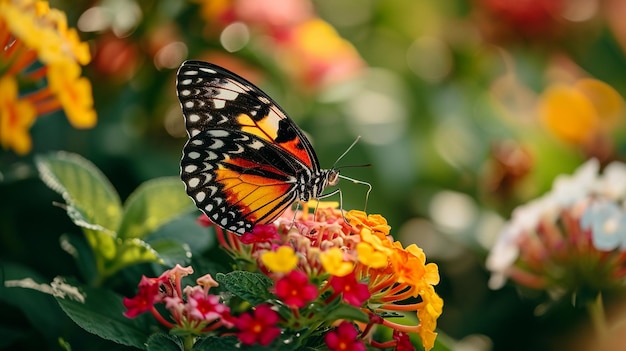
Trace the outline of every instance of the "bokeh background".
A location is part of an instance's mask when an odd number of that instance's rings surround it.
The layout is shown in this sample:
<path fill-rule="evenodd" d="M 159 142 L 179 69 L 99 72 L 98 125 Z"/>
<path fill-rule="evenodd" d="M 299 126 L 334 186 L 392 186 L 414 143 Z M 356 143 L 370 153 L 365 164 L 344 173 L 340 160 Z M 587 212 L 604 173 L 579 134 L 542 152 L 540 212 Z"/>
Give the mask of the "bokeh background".
<path fill-rule="evenodd" d="M 61 112 L 40 116 L 30 130 L 34 146 L 26 155 L 7 150 L 0 151 L 0 254 L 3 260 L 24 264 L 46 277 L 75 274 L 71 258 L 58 247 L 60 234 L 80 231 L 54 203 L 62 200 L 37 178 L 32 156 L 54 150 L 72 151 L 86 157 L 101 169 L 124 198 L 142 182 L 157 177 L 178 174 L 182 147 L 187 138 L 174 86 L 176 69 L 185 59 L 199 59 L 222 65 L 249 79 L 270 94 L 309 135 L 324 168 L 330 167 L 359 135 L 362 139 L 336 166 L 371 166 L 342 168 L 342 174 L 373 185 L 366 211 L 384 215 L 392 227 L 392 234 L 406 245 L 414 242 L 424 249 L 429 260 L 438 263 L 442 279 L 436 290 L 446 302 L 438 327 L 456 350 L 575 350 L 587 327 L 586 312 L 561 302 L 549 307 L 538 293 L 517 291 L 512 285 L 493 292 L 488 287 L 489 274 L 484 267 L 485 257 L 512 209 L 544 193 L 558 174 L 570 172 L 592 156 L 604 163 L 623 158 L 626 144 L 622 95 L 626 92 L 626 2 L 618 0 L 383 0 L 219 0 L 169 1 L 129 0 L 75 1 L 50 0 L 50 6 L 63 10 L 91 51 L 92 59 L 82 72 L 91 81 L 98 124 L 90 129 L 74 129 Z M 344 209 L 362 209 L 366 204 L 366 186 L 342 181 Z M 0 303 L 11 318 L 9 325 L 20 331 L 30 323 L 14 309 Z"/>

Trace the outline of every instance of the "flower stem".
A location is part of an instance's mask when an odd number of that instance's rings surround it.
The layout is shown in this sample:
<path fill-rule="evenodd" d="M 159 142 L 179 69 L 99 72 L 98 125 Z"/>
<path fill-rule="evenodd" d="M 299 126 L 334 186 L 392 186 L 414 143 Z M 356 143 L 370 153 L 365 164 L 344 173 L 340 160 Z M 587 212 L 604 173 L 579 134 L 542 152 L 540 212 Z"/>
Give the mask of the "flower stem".
<path fill-rule="evenodd" d="M 591 320 L 592 326 L 599 340 L 601 340 L 606 336 L 607 330 L 606 318 L 603 303 L 602 294 L 598 293 L 597 297 L 593 302 L 589 303 L 587 307 Z"/>
<path fill-rule="evenodd" d="M 188 351 L 192 350 L 195 339 L 193 336 L 188 335 L 183 338 L 184 348 L 185 351 L 190 350 Z"/>

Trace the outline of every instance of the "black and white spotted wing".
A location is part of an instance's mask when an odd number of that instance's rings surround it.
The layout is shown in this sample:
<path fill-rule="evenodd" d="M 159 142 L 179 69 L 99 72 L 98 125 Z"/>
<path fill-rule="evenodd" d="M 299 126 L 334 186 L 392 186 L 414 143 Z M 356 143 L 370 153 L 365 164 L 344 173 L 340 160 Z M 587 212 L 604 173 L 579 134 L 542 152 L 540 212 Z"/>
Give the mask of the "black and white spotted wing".
<path fill-rule="evenodd" d="M 255 224 L 272 222 L 297 200 L 304 201 L 321 196 L 324 188 L 338 182 L 338 171 L 320 169 L 318 160 L 310 143 L 299 128 L 273 100 L 258 88 L 243 78 L 219 66 L 199 61 L 186 61 L 180 68 L 177 75 L 177 91 L 184 116 L 189 139 L 184 148 L 181 164 L 181 177 L 186 186 L 187 192 L 197 205 L 216 225 L 239 235 L 251 231 Z"/>

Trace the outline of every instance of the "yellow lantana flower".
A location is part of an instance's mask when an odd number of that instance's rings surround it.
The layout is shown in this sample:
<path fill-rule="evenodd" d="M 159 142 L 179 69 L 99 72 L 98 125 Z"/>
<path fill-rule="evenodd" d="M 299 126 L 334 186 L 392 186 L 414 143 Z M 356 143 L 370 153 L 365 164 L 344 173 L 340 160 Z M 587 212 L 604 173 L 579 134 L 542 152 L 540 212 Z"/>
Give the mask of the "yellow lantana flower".
<path fill-rule="evenodd" d="M 389 235 L 391 227 L 387 224 L 387 220 L 382 216 L 378 214 L 371 214 L 369 215 L 362 211 L 356 210 L 350 210 L 345 215 L 346 219 L 350 222 L 350 224 L 358 229 L 365 228 L 369 228 L 372 232 L 379 233 L 385 236 Z"/>
<path fill-rule="evenodd" d="M 388 264 L 388 258 L 393 252 L 389 246 L 389 242 L 387 239 L 381 240 L 379 236 L 374 235 L 369 228 L 363 228 L 360 233 L 361 241 L 357 245 L 357 249 L 358 259 L 360 263 L 373 268 L 385 268 Z"/>
<path fill-rule="evenodd" d="M 422 279 L 426 284 L 433 285 L 438 285 L 440 278 L 437 265 L 433 263 L 426 264 L 426 256 L 421 248 L 414 244 L 410 244 L 412 245 L 407 246 L 404 250 L 410 253 L 418 259 L 420 263 L 425 269 Z M 401 242 L 393 242 L 397 247 L 401 247 Z"/>
<path fill-rule="evenodd" d="M 398 245 L 394 245 L 393 253 L 390 257 L 390 261 L 397 276 L 397 281 L 400 283 L 406 283 L 410 285 L 417 286 L 419 285 L 425 273 L 426 269 L 423 262 L 420 261 L 418 257 L 403 249 Z"/>
<path fill-rule="evenodd" d="M 95 111 L 93 109 L 93 100 L 91 83 L 85 78 L 80 76 L 80 66 L 66 61 L 63 61 L 56 64 L 50 65 L 48 71 L 49 89 L 56 94 L 67 115 L 69 122 L 76 128 L 90 128 L 94 126 L 97 120 Z"/>
<path fill-rule="evenodd" d="M 319 256 L 320 261 L 326 272 L 330 274 L 335 276 L 342 277 L 347 275 L 352 272 L 354 268 L 354 264 L 352 262 L 344 261 L 344 253 L 340 248 L 336 247 L 329 248 L 330 249 L 320 253 Z"/>
<path fill-rule="evenodd" d="M 32 142 L 28 131 L 36 117 L 63 109 L 71 124 L 77 128 L 88 128 L 94 126 L 97 118 L 94 110 L 91 83 L 81 75 L 80 65 L 88 63 L 91 59 L 88 45 L 80 41 L 77 30 L 68 27 L 65 12 L 50 8 L 47 1 L 31 0 L 0 0 L 0 38 L 4 38 L 4 47 L 0 48 L 0 67 L 3 67 L 1 78 L 13 81 L 10 89 L 5 80 L 4 90 L 11 90 L 11 94 L 3 93 L 2 100 L 3 118 L 0 142 L 4 148 L 12 148 L 17 154 L 24 154 L 30 151 Z"/>
<path fill-rule="evenodd" d="M 32 144 L 31 136 L 28 132 L 36 117 L 35 109 L 28 101 L 18 100 L 18 89 L 17 84 L 13 78 L 5 76 L 0 78 L 0 141 L 3 148 L 11 148 L 18 154 L 25 154 L 30 151 Z"/>
<path fill-rule="evenodd" d="M 429 285 L 419 292 L 423 302 L 422 301 L 423 307 L 417 310 L 417 315 L 420 321 L 420 328 L 418 332 L 422 341 L 423 346 L 427 350 L 431 349 L 434 345 L 434 342 L 437 335 L 435 331 L 437 324 L 437 318 L 441 315 L 443 307 L 443 301 L 436 293 L 433 286 Z"/>
<path fill-rule="evenodd" d="M 264 265 L 270 270 L 274 272 L 281 273 L 287 273 L 293 270 L 296 266 L 298 262 L 298 258 L 293 248 L 289 246 L 280 246 L 275 252 L 269 251 L 261 255 L 261 260 Z"/>

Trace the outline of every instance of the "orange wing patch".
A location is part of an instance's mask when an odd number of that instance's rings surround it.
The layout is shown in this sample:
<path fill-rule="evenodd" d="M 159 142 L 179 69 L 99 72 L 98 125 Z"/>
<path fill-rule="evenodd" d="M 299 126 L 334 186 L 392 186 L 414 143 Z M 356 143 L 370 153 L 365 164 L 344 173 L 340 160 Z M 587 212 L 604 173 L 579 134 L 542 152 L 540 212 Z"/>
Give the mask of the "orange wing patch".
<path fill-rule="evenodd" d="M 301 137 L 286 116 L 274 105 L 270 105 L 268 114 L 260 118 L 254 118 L 248 114 L 241 114 L 236 117 L 241 131 L 252 134 L 273 144 L 281 148 L 301 161 L 308 167 L 313 167 L 314 161 L 309 153 L 305 148 Z"/>
<path fill-rule="evenodd" d="M 226 202 L 231 206 L 237 208 L 240 213 L 245 214 L 246 220 L 254 222 L 265 223 L 271 221 L 281 214 L 287 206 L 291 205 L 291 201 L 287 202 L 285 207 L 277 208 L 292 192 L 293 184 L 266 178 L 259 175 L 241 173 L 221 167 L 215 172 L 216 176 L 215 181 L 222 184 Z"/>
<path fill-rule="evenodd" d="M 252 117 L 246 114 L 241 114 L 237 117 L 237 121 L 241 126 L 241 131 L 249 133 L 255 135 L 269 142 L 273 142 L 277 138 L 278 125 L 279 119 L 273 118 L 269 116 L 265 116 L 260 120 L 256 122 L 252 119 Z"/>

